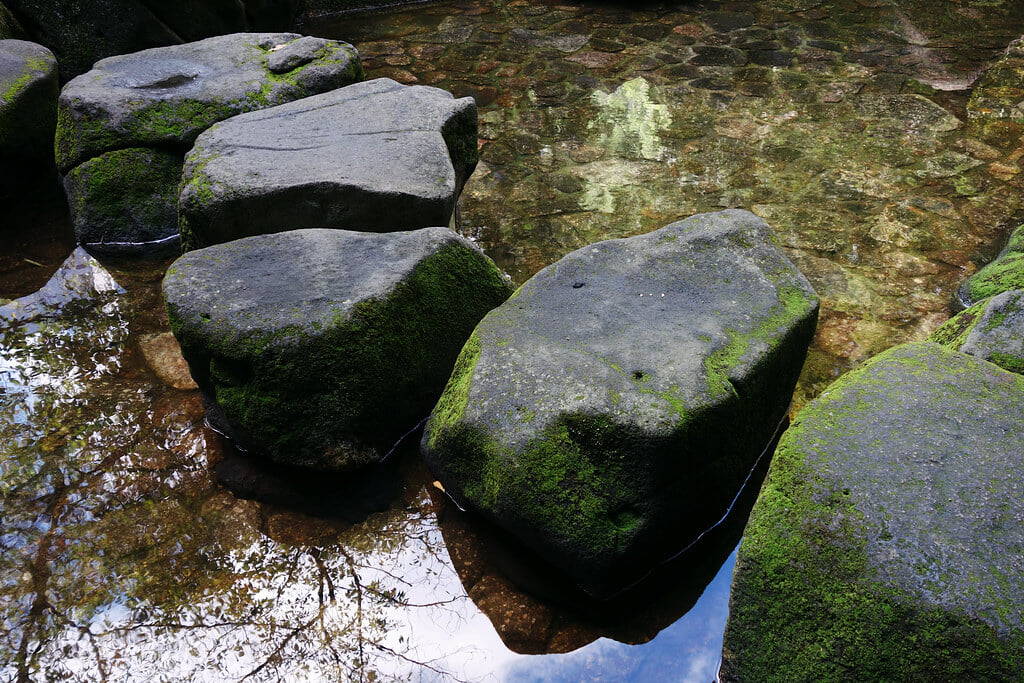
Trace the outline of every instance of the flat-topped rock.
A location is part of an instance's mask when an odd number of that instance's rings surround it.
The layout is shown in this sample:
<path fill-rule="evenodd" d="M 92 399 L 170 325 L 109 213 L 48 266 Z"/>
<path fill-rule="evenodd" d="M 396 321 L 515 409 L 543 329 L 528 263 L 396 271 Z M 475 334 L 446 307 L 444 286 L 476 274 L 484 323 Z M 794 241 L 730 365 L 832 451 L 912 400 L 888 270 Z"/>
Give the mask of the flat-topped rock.
<path fill-rule="evenodd" d="M 1024 668 L 1024 505 L 1024 377 L 927 341 L 893 348 L 839 379 L 801 412 L 783 436 L 739 547 L 724 647 L 722 681 L 889 680 L 898 672 L 901 680 L 1018 680 Z"/>
<path fill-rule="evenodd" d="M 459 192 L 476 164 L 476 106 L 472 98 L 454 99 L 449 92 L 430 87 L 401 85 L 389 79 L 376 79 L 263 111 L 250 113 L 219 123 L 199 137 L 186 159 L 180 198 L 180 230 L 184 248 L 190 249 L 297 226 L 342 228 L 378 232 L 450 224 Z"/>
<path fill-rule="evenodd" d="M 57 64 L 53 54 L 43 46 L 21 40 L 0 40 L 0 192 L 12 188 L 29 172 L 44 169 L 52 169 L 52 155 L 53 137 L 56 124 L 56 99 L 58 91 Z"/>
<path fill-rule="evenodd" d="M 96 246 L 153 241 L 177 235 L 177 195 L 183 157 L 200 133 L 222 119 L 342 87 L 363 78 L 356 49 L 346 43 L 288 33 L 229 34 L 181 45 L 151 49 L 101 60 L 88 72 L 70 81 L 60 93 L 55 153 L 59 170 L 67 176 L 65 185 L 78 241 Z"/>
<path fill-rule="evenodd" d="M 378 461 L 402 435 L 417 426 L 439 396 L 459 350 L 480 318 L 512 292 L 508 280 L 475 245 L 444 227 L 382 234 L 319 229 L 300 230 L 248 238 L 191 252 L 172 263 L 162 284 L 171 327 L 204 397 L 210 420 L 244 447 L 283 463 L 325 470 L 352 469 Z"/>
<path fill-rule="evenodd" d="M 1007 370 L 1024 374 L 1024 290 L 1016 290 L 1002 293 L 980 302 L 961 312 L 942 325 L 929 336 L 929 340 L 993 363 Z"/>
<path fill-rule="evenodd" d="M 744 210 L 694 216 L 643 236 L 597 243 L 574 252 L 535 275 L 507 302 L 482 320 L 460 356 L 454 372 L 427 426 L 421 446 L 428 463 L 451 496 L 519 537 L 594 595 L 607 595 L 643 576 L 653 565 L 683 549 L 723 515 L 784 416 L 816 323 L 818 299 L 804 278 L 775 247 L 767 223 Z"/>

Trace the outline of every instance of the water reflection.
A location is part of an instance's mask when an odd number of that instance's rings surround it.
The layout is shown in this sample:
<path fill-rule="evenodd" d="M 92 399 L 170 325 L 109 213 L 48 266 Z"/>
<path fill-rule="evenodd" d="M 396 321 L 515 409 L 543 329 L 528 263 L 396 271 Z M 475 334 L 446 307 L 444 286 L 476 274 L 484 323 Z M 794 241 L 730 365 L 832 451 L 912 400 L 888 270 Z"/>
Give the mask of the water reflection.
<path fill-rule="evenodd" d="M 1019 206 L 1021 121 L 992 119 L 979 107 L 1002 93 L 996 76 L 972 110 L 963 91 L 1024 27 L 1024 6 L 1009 0 L 991 0 L 983 7 L 929 0 L 889 3 L 807 0 L 630 8 L 501 0 L 491 3 L 434 4 L 388 15 L 310 28 L 358 42 L 371 74 L 436 85 L 478 97 L 483 162 L 467 186 L 461 210 L 463 228 L 519 280 L 586 242 L 643 232 L 695 212 L 730 206 L 752 208 L 776 227 L 782 245 L 824 297 L 822 323 L 798 393 L 806 401 L 842 370 L 887 345 L 920 335 L 946 316 L 948 294 L 1011 222 Z M 125 291 L 92 292 L 56 315 L 2 326 L 0 339 L 0 677 L 11 679 L 302 679 L 622 680 L 712 677 L 726 615 L 732 544 L 724 535 L 702 567 L 667 567 L 655 592 L 663 609 L 612 619 L 569 604 L 513 566 L 437 498 L 415 458 L 399 458 L 382 495 L 343 513 L 338 500 L 356 492 L 320 490 L 324 507 L 298 510 L 282 485 L 242 467 L 251 487 L 235 497 L 215 480 L 238 482 L 239 463 L 207 428 L 197 392 L 169 387 L 147 366 L 138 342 L 168 329 L 157 286 L 165 263 L 108 265 Z M 5 297 L 25 294 L 43 284 L 34 261 L 57 264 L 52 246 L 39 256 L 21 239 L 3 258 Z M 559 599 L 541 602 L 517 586 L 521 584 Z M 38 244 L 65 245 L 64 236 L 43 235 Z M 559 653 L 541 657 L 515 654 L 502 641 L 521 651 Z M 26 233 L 31 216 L 13 213 Z M 700 582 L 715 576 L 699 600 Z"/>

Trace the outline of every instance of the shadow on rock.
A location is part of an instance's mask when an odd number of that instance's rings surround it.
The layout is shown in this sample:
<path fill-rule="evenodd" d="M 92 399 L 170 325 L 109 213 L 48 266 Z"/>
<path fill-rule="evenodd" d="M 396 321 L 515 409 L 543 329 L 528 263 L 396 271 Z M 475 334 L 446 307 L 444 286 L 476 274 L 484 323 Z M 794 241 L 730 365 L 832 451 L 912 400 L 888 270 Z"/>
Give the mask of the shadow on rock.
<path fill-rule="evenodd" d="M 451 560 L 468 594 L 490 620 L 507 648 L 522 654 L 569 653 L 604 636 L 628 644 L 646 643 L 685 614 L 694 606 L 739 541 L 778 442 L 778 433 L 759 458 L 747 481 L 719 522 L 688 546 L 652 570 L 642 580 L 606 600 L 591 599 L 578 585 L 511 535 L 470 511 L 462 511 L 435 486 L 430 493 L 438 510 L 438 522 Z"/>

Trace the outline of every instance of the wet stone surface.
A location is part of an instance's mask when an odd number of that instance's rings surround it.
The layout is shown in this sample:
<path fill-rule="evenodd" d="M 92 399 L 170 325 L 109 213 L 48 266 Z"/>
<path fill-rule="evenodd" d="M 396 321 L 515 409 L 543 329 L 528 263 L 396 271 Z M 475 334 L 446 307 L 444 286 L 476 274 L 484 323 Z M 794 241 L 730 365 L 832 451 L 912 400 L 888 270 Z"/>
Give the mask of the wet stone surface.
<path fill-rule="evenodd" d="M 1004 0 L 979 8 L 927 0 L 899 4 L 839 1 L 699 2 L 682 7 L 655 4 L 633 11 L 606 5 L 579 6 L 512 0 L 486 5 L 441 3 L 378 18 L 317 21 L 303 30 L 348 39 L 359 48 L 368 77 L 387 76 L 406 83 L 425 83 L 475 97 L 480 107 L 481 164 L 466 187 L 461 204 L 461 227 L 519 282 L 570 251 L 597 240 L 641 234 L 694 213 L 743 207 L 765 218 L 823 300 L 820 328 L 796 400 L 801 405 L 848 368 L 897 342 L 920 339 L 949 316 L 948 303 L 956 285 L 994 252 L 1020 208 L 1022 120 L 978 114 L 967 117 L 970 88 L 1024 29 L 1024 7 Z M 1003 79 L 1018 78 L 1013 57 L 998 70 Z"/>
<path fill-rule="evenodd" d="M 822 318 L 797 401 L 816 394 L 840 372 L 895 342 L 922 337 L 949 315 L 947 304 L 958 282 L 995 256 L 1019 209 L 1022 123 L 1015 118 L 967 117 L 971 84 L 1024 30 L 1024 7 L 1008 0 L 985 3 L 778 0 L 624 8 L 502 0 L 425 5 L 391 14 L 308 25 L 305 30 L 356 42 L 370 73 L 472 94 L 481 108 L 481 163 L 462 196 L 460 225 L 519 281 L 584 243 L 645 232 L 700 211 L 739 206 L 764 217 L 824 300 Z M 217 478 L 236 484 L 217 435 L 204 428 L 198 393 L 165 385 L 145 364 L 141 339 L 168 331 L 157 288 L 167 262 L 115 263 L 106 262 L 124 290 L 0 335 L 0 678 L 111 680 L 365 679 L 562 680 L 665 680 L 684 671 L 710 681 L 720 655 L 732 559 L 685 616 L 641 617 L 651 630 L 640 634 L 569 624 L 557 607 L 513 595 L 509 581 L 446 528 L 426 474 L 407 456 L 389 498 L 354 516 L 311 517 L 277 503 L 257 503 L 229 492 Z M 69 221 L 57 201 L 8 198 L 0 207 L 0 298 L 14 299 L 38 290 L 71 250 Z M 493 623 L 534 651 L 563 652 L 605 633 L 622 641 L 644 642 L 665 623 L 672 623 L 642 646 L 601 638 L 567 655 L 518 656 L 505 647 Z"/>

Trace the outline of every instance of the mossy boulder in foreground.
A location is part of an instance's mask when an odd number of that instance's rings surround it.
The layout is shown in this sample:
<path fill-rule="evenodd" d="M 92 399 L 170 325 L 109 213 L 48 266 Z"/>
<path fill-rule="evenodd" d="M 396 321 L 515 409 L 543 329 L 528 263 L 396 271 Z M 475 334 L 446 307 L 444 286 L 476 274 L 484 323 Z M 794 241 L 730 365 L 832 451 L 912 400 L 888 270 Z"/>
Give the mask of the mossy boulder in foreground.
<path fill-rule="evenodd" d="M 780 442 L 739 549 L 724 645 L 723 676 L 724 681 L 945 680 L 1019 681 L 1024 673 L 1024 442 L 1024 377 L 928 341 L 893 348 L 843 377 L 801 411 Z"/>
<path fill-rule="evenodd" d="M 193 249 L 256 234 L 276 232 L 296 225 L 366 230 L 380 232 L 449 224 L 461 189 L 477 162 L 477 110 L 473 98 L 454 99 L 450 93 L 436 88 L 404 85 L 383 77 L 266 110 L 245 114 L 218 124 L 200 136 L 186 158 L 180 197 L 180 231 L 184 249 Z"/>
<path fill-rule="evenodd" d="M 678 552 L 721 518 L 785 414 L 816 323 L 818 299 L 804 278 L 773 245 L 772 232 L 765 222 L 744 210 L 694 216 L 643 236 L 597 243 L 571 253 L 529 280 L 510 300 L 487 316 L 474 331 L 426 428 L 421 450 L 449 494 L 520 538 L 596 597 L 611 594 L 643 576 L 652 566 Z"/>
<path fill-rule="evenodd" d="M 960 285 L 955 303 L 962 308 L 966 308 L 995 295 L 1005 292 L 1024 288 L 1024 224 L 1015 229 L 997 258 L 985 266 Z"/>
<path fill-rule="evenodd" d="M 358 53 L 347 43 L 287 33 L 229 34 L 182 45 L 151 49 L 101 60 L 88 72 L 67 83 L 59 97 L 56 155 L 58 169 L 69 177 L 64 187 L 73 211 L 73 222 L 78 240 L 100 250 L 118 244 L 177 236 L 177 194 L 183 158 L 200 134 L 216 122 L 241 113 L 270 107 L 351 84 L 363 78 Z M 139 216 L 146 216 L 147 227 L 140 229 Z M 155 155 L 162 160 L 147 172 Z M 130 198 L 124 196 L 125 185 L 131 185 Z M 167 167 L 163 160 L 172 160 L 177 169 Z"/>
<path fill-rule="evenodd" d="M 476 246 L 446 228 L 382 234 L 313 229 L 258 236 L 191 252 L 171 264 L 162 286 L 172 329 L 205 399 L 210 420 L 244 446 L 283 463 L 325 470 L 351 469 L 378 461 L 400 437 L 423 420 L 440 394 L 460 349 L 481 317 L 511 294 L 510 282 Z"/>
<path fill-rule="evenodd" d="M 10 39 L 0 41 L 0 193 L 10 190 L 35 172 L 47 170 L 52 174 L 52 144 L 56 121 L 56 100 L 58 92 L 57 64 L 52 53 L 44 47 L 27 41 Z"/>
<path fill-rule="evenodd" d="M 993 363 L 1007 370 L 1024 374 L 1024 289 L 1002 293 L 980 302 L 961 312 L 942 325 L 929 336 L 929 340 Z"/>

